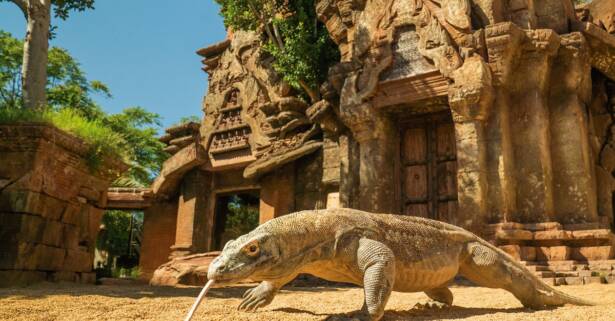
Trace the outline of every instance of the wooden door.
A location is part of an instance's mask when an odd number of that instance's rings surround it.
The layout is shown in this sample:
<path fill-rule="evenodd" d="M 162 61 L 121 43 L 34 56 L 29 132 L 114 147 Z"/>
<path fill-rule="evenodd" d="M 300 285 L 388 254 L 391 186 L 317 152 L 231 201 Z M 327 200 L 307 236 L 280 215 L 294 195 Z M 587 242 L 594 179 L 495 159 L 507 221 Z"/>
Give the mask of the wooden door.
<path fill-rule="evenodd" d="M 442 114 L 438 113 L 413 119 L 402 125 L 400 154 L 402 175 L 402 197 L 405 214 L 430 218 L 456 224 L 457 196 L 457 170 L 454 125 L 450 113 Z"/>

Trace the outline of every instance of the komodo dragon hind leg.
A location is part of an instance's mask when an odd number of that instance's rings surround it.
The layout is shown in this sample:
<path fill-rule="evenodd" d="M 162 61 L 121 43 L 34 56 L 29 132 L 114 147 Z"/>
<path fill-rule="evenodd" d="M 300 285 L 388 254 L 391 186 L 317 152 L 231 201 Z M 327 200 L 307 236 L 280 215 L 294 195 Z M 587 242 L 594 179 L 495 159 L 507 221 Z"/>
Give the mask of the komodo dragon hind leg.
<path fill-rule="evenodd" d="M 395 277 L 395 258 L 392 250 L 382 243 L 366 238 L 359 239 L 359 245 L 357 251 L 357 263 L 359 268 L 363 273 L 363 278 L 364 294 L 365 298 L 364 305 L 371 321 L 378 321 L 383 317 L 385 307 L 393 288 Z"/>
<path fill-rule="evenodd" d="M 431 300 L 425 303 L 426 304 L 417 303 L 414 308 L 417 309 L 439 309 L 449 307 L 452 305 L 453 299 L 453 295 L 451 291 L 446 287 L 441 287 L 443 288 L 432 289 L 424 292 Z"/>

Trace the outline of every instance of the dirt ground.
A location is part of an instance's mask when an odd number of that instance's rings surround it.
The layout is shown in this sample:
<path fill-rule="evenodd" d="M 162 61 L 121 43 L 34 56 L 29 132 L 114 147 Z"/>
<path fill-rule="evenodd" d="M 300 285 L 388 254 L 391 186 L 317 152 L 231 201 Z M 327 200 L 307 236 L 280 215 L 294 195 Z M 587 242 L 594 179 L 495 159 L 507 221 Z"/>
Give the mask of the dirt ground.
<path fill-rule="evenodd" d="M 38 320 L 42 321 L 63 320 L 79 321 L 92 320 L 170 320 L 181 321 L 199 292 L 199 288 L 164 288 L 141 285 L 98 286 L 66 284 L 44 284 L 25 288 L 0 289 L 0 320 Z M 453 308 L 439 310 L 425 310 L 411 309 L 415 304 L 427 300 L 423 293 L 408 294 L 394 293 L 389 302 L 384 320 L 567 320 L 582 321 L 615 320 L 615 285 L 595 285 L 557 287 L 565 292 L 594 301 L 599 305 L 592 307 L 568 306 L 546 311 L 535 311 L 524 309 L 512 295 L 504 291 L 475 287 L 452 287 L 455 299 Z M 280 320 L 327 320 L 331 315 L 340 316 L 360 309 L 362 300 L 362 290 L 358 288 L 291 288 L 282 290 L 270 305 L 254 313 L 237 312 L 236 308 L 247 286 L 222 289 L 213 289 L 198 310 L 194 320 L 210 321 L 215 320 L 247 320 L 251 321 Z"/>

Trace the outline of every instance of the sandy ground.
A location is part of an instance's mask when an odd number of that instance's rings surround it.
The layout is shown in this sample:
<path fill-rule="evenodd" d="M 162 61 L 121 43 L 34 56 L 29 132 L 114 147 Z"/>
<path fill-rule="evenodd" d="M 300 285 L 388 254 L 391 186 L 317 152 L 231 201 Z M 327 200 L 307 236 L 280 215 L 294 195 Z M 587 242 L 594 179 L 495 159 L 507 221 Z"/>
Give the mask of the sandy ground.
<path fill-rule="evenodd" d="M 0 289 L 0 320 L 38 320 L 42 321 L 63 320 L 174 320 L 181 321 L 199 292 L 200 288 L 161 288 L 142 285 L 96 286 L 65 284 L 44 284 L 26 288 Z M 455 302 L 453 307 L 440 310 L 424 310 L 412 309 L 416 302 L 425 302 L 426 296 L 421 293 L 408 294 L 394 293 L 389 302 L 384 320 L 576 320 L 615 320 L 615 285 L 595 285 L 557 287 L 564 291 L 596 302 L 599 306 L 589 307 L 568 306 L 546 311 L 533 311 L 523 308 L 513 296 L 505 291 L 474 287 L 454 287 Z M 272 304 L 254 313 L 237 312 L 236 308 L 246 287 L 236 287 L 223 289 L 213 289 L 198 310 L 194 320 L 245 320 L 254 321 L 277 320 L 327 320 L 331 315 L 340 316 L 360 309 L 362 300 L 362 290 L 358 288 L 290 288 L 281 291 Z"/>

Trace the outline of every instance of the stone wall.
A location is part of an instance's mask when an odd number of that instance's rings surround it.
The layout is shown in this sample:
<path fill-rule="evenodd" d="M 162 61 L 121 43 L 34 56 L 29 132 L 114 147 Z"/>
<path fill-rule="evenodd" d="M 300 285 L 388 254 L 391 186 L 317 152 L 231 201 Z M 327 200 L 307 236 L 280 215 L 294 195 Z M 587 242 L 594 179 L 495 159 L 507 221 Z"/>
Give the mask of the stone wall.
<path fill-rule="evenodd" d="M 78 139 L 49 125 L 26 124 L 22 125 L 0 125 L 0 222 L 0 286 L 31 283 L 44 280 L 55 281 L 74 281 L 92 283 L 96 280 L 92 270 L 95 244 L 106 201 L 106 194 L 109 182 L 125 169 L 125 164 L 107 160 L 96 170 L 91 169 L 86 160 L 88 146 Z"/>

